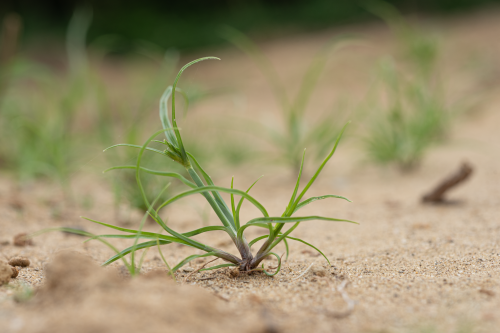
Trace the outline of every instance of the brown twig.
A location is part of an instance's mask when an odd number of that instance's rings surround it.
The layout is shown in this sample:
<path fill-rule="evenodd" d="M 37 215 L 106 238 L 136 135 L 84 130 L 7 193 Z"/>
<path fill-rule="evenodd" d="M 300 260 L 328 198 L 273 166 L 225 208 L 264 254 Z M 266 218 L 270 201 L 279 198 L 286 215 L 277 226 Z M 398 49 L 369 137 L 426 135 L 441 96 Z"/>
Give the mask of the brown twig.
<path fill-rule="evenodd" d="M 209 280 L 216 279 L 216 276 L 212 276 L 214 277 L 211 277 L 201 278 L 196 281 L 200 281 Z"/>
<path fill-rule="evenodd" d="M 186 278 L 185 278 L 183 283 L 186 283 L 187 282 L 189 277 L 194 274 L 198 272 L 202 269 L 208 264 L 217 260 L 221 258 L 216 258 L 206 263 L 197 269 L 187 275 Z"/>
<path fill-rule="evenodd" d="M 469 164 L 464 162 L 461 166 L 458 172 L 449 177 L 444 180 L 435 188 L 431 192 L 427 194 L 422 197 L 422 202 L 427 203 L 445 203 L 446 201 L 444 197 L 445 193 L 450 189 L 456 186 L 464 181 L 469 178 L 472 173 L 473 169 Z"/>

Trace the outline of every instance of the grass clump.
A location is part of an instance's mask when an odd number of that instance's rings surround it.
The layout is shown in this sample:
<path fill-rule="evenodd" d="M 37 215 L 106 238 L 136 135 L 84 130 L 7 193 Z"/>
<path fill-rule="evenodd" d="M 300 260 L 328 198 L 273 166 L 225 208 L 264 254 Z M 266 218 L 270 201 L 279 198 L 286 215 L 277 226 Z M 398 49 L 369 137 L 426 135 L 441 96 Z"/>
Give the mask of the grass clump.
<path fill-rule="evenodd" d="M 369 100 L 369 107 L 373 112 L 367 127 L 367 133 L 364 141 L 366 150 L 371 159 L 380 164 L 394 164 L 404 171 L 412 170 L 418 165 L 426 151 L 432 145 L 445 138 L 449 127 L 452 115 L 447 105 L 438 68 L 439 45 L 435 36 L 420 30 L 406 22 L 396 9 L 387 3 L 374 1 L 369 3 L 368 9 L 380 17 L 388 24 L 395 34 L 401 50 L 400 61 L 390 57 L 381 60 L 379 68 L 380 80 L 374 91 L 378 94 Z"/>
<path fill-rule="evenodd" d="M 207 270 L 233 266 L 244 272 L 259 270 L 270 276 L 279 273 L 282 258 L 272 250 L 281 242 L 285 243 L 288 256 L 288 247 L 287 240 L 299 241 L 313 248 L 327 258 L 318 248 L 299 238 L 291 237 L 290 234 L 303 222 L 313 220 L 354 222 L 342 219 L 319 216 L 292 216 L 301 208 L 315 201 L 330 198 L 348 199 L 335 195 L 327 195 L 305 199 L 305 195 L 336 150 L 344 129 L 340 131 L 333 147 L 312 177 L 299 193 L 299 188 L 305 154 L 305 150 L 302 156 L 301 165 L 296 184 L 289 202 L 281 216 L 270 216 L 264 206 L 248 193 L 255 183 L 248 190 L 244 191 L 233 188 L 233 180 L 230 188 L 217 186 L 191 153 L 186 150 L 176 119 L 176 98 L 177 84 L 184 70 L 195 63 L 205 60 L 219 58 L 207 57 L 190 62 L 180 70 L 172 86 L 167 88 L 160 101 L 160 116 L 163 129 L 155 133 L 141 146 L 129 144 L 120 144 L 110 147 L 125 146 L 139 149 L 136 165 L 116 166 L 114 169 L 134 169 L 140 194 L 148 208 L 147 212 L 166 234 L 142 231 L 144 218 L 138 230 L 119 227 L 87 218 L 88 220 L 125 233 L 119 234 L 100 235 L 95 237 L 100 240 L 104 238 L 117 238 L 134 239 L 134 244 L 108 259 L 103 265 L 107 265 L 129 254 L 133 257 L 137 250 L 175 243 L 201 250 L 205 253 L 188 256 L 169 271 L 174 272 L 192 260 L 201 257 L 215 256 L 227 262 L 203 270 Z M 160 215 L 162 209 L 178 200 L 196 194 L 201 194 L 207 201 L 220 220 L 221 225 L 204 227 L 184 233 L 179 233 L 167 225 Z M 150 202 L 143 186 L 142 177 L 143 173 L 177 179 L 191 189 L 174 196 L 155 207 L 155 202 Z M 158 154 L 177 163 L 185 169 L 191 180 L 178 173 L 148 169 L 142 166 L 144 152 Z M 235 255 L 197 241 L 191 237 L 199 234 L 213 231 L 223 231 L 230 237 L 239 253 Z M 240 210 L 245 199 L 257 208 L 263 215 L 245 222 L 240 220 Z M 249 241 L 245 238 L 244 231 L 250 227 L 259 227 L 267 229 L 269 233 Z M 259 265 L 267 256 L 275 256 L 279 262 L 275 272 L 269 272 Z M 262 245 L 254 254 L 250 248 L 259 240 L 265 240 Z M 228 193 L 231 197 L 231 204 L 227 204 L 219 193 Z M 164 145 L 164 150 L 149 147 L 152 142 Z M 166 138 L 160 141 L 154 139 L 163 132 Z M 169 115 L 167 103 L 171 98 L 171 118 Z M 284 229 L 287 224 L 293 224 L 289 229 Z M 139 242 L 139 239 L 148 239 L 144 242 Z M 234 199 L 239 196 L 239 201 Z"/>

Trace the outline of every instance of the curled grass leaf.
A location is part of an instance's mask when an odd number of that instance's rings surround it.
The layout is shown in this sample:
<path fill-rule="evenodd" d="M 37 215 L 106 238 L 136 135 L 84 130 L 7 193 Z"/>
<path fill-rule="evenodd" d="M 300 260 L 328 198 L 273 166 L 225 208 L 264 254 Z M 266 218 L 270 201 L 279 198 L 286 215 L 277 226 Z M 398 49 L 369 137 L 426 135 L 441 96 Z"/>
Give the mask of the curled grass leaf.
<path fill-rule="evenodd" d="M 264 273 L 268 276 L 274 276 L 279 273 L 279 272 L 281 268 L 281 257 L 275 253 L 273 252 L 269 252 L 265 257 L 270 255 L 274 255 L 278 260 L 278 265 L 275 272 L 274 273 L 270 273 L 265 270 L 264 265 L 263 263 L 262 265 L 262 269 Z"/>

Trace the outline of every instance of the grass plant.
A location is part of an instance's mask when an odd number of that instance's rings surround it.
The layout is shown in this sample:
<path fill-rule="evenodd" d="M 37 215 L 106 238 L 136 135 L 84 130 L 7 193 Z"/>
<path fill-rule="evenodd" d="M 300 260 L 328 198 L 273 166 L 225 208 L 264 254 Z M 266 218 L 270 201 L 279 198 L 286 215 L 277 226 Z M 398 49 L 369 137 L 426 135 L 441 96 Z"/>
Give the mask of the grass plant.
<path fill-rule="evenodd" d="M 397 39 L 401 51 L 399 62 L 391 57 L 387 57 L 380 62 L 379 71 L 379 82 L 372 91 L 376 94 L 371 97 L 367 103 L 372 112 L 367 128 L 367 133 L 364 141 L 366 150 L 371 159 L 380 164 L 396 164 L 401 170 L 406 171 L 414 169 L 419 163 L 426 151 L 434 144 L 445 138 L 452 118 L 452 113 L 448 108 L 442 83 L 440 78 L 438 65 L 439 45 L 435 36 L 419 29 L 406 22 L 396 9 L 386 2 L 369 2 L 368 9 L 383 19 L 392 29 Z"/>
<path fill-rule="evenodd" d="M 270 155 L 279 162 L 287 164 L 294 169 L 298 169 L 300 165 L 301 150 L 305 147 L 313 147 L 314 153 L 313 157 L 314 161 L 319 161 L 329 149 L 329 143 L 336 138 L 341 129 L 339 125 L 339 114 L 335 112 L 324 112 L 311 122 L 312 117 L 307 111 L 312 95 L 331 54 L 346 44 L 349 40 L 348 36 L 342 36 L 334 39 L 323 47 L 314 57 L 303 76 L 298 90 L 294 96 L 290 97 L 285 85 L 271 62 L 253 42 L 244 34 L 232 28 L 227 27 L 221 31 L 224 37 L 248 55 L 255 63 L 266 78 L 274 95 L 280 106 L 281 115 L 284 126 L 282 130 L 274 126 L 254 122 L 250 122 L 253 126 L 252 133 L 272 144 L 277 149 Z"/>
<path fill-rule="evenodd" d="M 226 267 L 236 267 L 242 272 L 261 271 L 268 275 L 276 275 L 281 267 L 281 257 L 272 250 L 279 244 L 284 242 L 288 253 L 288 240 L 299 241 L 315 249 L 328 261 L 327 257 L 315 246 L 301 239 L 289 235 L 303 222 L 312 220 L 356 222 L 343 219 L 319 216 L 292 216 L 301 208 L 315 201 L 330 198 L 338 198 L 349 201 L 343 197 L 335 195 L 327 195 L 305 199 L 306 194 L 336 150 L 345 127 L 336 138 L 334 145 L 317 170 L 301 191 L 299 189 L 304 161 L 305 151 L 302 155 L 301 165 L 296 184 L 288 204 L 281 216 L 271 216 L 262 204 L 248 193 L 255 183 L 248 190 L 244 191 L 233 188 L 233 180 L 230 187 L 216 186 L 192 154 L 186 150 L 176 118 L 176 94 L 178 82 L 183 72 L 190 66 L 201 61 L 219 58 L 208 57 L 195 60 L 184 66 L 179 72 L 172 85 L 166 89 L 160 101 L 160 117 L 163 129 L 156 132 L 141 146 L 130 144 L 117 144 L 106 149 L 123 146 L 139 149 L 136 165 L 117 166 L 112 169 L 134 169 L 138 188 L 148 209 L 148 213 L 166 234 L 142 231 L 143 221 L 138 229 L 123 228 L 87 218 L 90 221 L 124 233 L 101 235 L 94 237 L 100 240 L 107 238 L 115 238 L 134 239 L 134 244 L 111 257 L 102 265 L 107 265 L 130 254 L 133 259 L 136 250 L 175 243 L 194 248 L 204 253 L 187 256 L 169 271 L 173 273 L 193 259 L 212 256 L 223 259 L 226 263 L 203 269 L 208 270 Z M 181 199 L 196 194 L 202 194 L 220 220 L 221 225 L 203 227 L 184 233 L 180 233 L 170 228 L 160 215 L 160 211 L 165 207 Z M 149 200 L 142 183 L 142 177 L 144 173 L 165 177 L 178 179 L 191 189 L 170 198 L 157 207 Z M 238 256 L 194 240 L 192 236 L 213 231 L 223 231 L 230 237 L 239 253 Z M 167 160 L 173 161 L 184 168 L 191 180 L 175 172 L 153 170 L 142 166 L 145 152 L 161 155 Z M 258 209 L 262 215 L 245 222 L 240 220 L 240 210 L 245 199 Z M 250 227 L 260 227 L 268 230 L 268 234 L 248 241 L 243 232 Z M 261 263 L 267 256 L 275 256 L 279 262 L 275 272 L 268 272 Z M 254 254 L 250 247 L 260 240 L 265 240 Z M 229 193 L 232 201 L 228 205 L 219 193 Z M 163 145 L 164 151 L 150 146 L 152 142 Z M 165 134 L 165 140 L 154 140 L 159 134 Z M 171 117 L 168 111 L 168 101 L 171 100 Z M 147 241 L 138 243 L 138 239 L 147 239 Z M 286 224 L 292 225 L 285 231 Z M 238 202 L 235 197 L 240 197 Z"/>

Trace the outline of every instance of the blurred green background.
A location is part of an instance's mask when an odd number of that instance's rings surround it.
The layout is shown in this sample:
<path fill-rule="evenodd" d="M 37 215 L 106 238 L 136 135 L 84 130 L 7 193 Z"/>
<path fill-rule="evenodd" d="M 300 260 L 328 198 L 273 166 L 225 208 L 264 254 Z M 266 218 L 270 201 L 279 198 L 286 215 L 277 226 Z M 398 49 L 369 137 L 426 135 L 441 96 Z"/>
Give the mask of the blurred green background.
<path fill-rule="evenodd" d="M 442 77 L 442 40 L 424 20 L 412 19 L 433 17 L 440 21 L 443 17 L 497 6 L 500 1 L 486 0 L 396 0 L 383 2 L 310 0 L 224 1 L 124 1 L 2 0 L 0 4 L 0 172 L 8 175 L 21 191 L 35 180 L 51 181 L 59 184 L 64 196 L 87 206 L 90 200 L 76 192 L 74 182 L 87 172 L 103 177 L 100 172 L 112 165 L 135 165 L 137 150 L 119 149 L 102 154 L 102 149 L 117 143 L 142 144 L 150 134 L 161 126 L 157 117 L 158 100 L 166 87 L 172 83 L 179 68 L 198 51 L 210 56 L 214 50 L 239 48 L 245 59 L 232 66 L 230 61 L 223 63 L 231 74 L 216 77 L 211 81 L 202 81 L 205 74 L 182 80 L 185 102 L 177 101 L 184 111 L 189 106 L 196 110 L 184 113 L 183 126 L 187 148 L 202 162 L 233 167 L 278 164 L 287 166 L 289 174 L 296 175 L 304 147 L 308 148 L 308 161 L 315 164 L 322 159 L 346 120 L 354 120 L 349 134 L 364 143 L 363 156 L 383 165 L 397 165 L 403 171 L 416 170 L 429 146 L 446 141 L 453 118 L 463 110 L 463 99 L 453 101 L 447 97 L 448 87 Z M 330 60 L 335 50 L 345 44 L 340 35 L 316 49 L 307 43 L 322 31 L 335 26 L 352 25 L 364 22 L 383 22 L 391 32 L 395 47 L 383 52 L 394 52 L 381 60 L 371 56 L 368 49 L 346 48 L 350 59 L 362 53 L 365 67 L 345 66 L 367 92 L 364 98 L 335 91 L 333 83 L 338 80 L 338 66 L 333 76 Z M 145 211 L 142 195 L 136 191 L 135 176 L 129 169 L 104 175 L 114 192 L 117 214 L 123 212 L 122 205 Z M 261 47 L 261 41 L 277 41 L 304 32 L 310 33 L 291 49 L 283 48 L 282 63 L 273 62 Z M 487 81 L 496 68 L 485 59 L 479 58 L 474 61 L 477 75 Z M 152 199 L 163 186 L 150 174 L 142 181 Z M 164 160 L 154 156 L 145 161 L 153 169 L 167 168 L 180 172 L 175 164 L 165 165 Z M 248 74 L 258 71 L 263 75 L 255 77 L 251 95 Z M 472 80 L 474 92 L 485 91 L 484 87 Z M 242 76 L 243 65 L 254 62 L 253 66 Z M 175 182 L 165 196 L 179 190 Z M 347 95 L 348 101 L 338 100 L 336 95 Z M 196 112 L 197 104 L 203 104 L 204 112 Z M 331 77 L 331 81 L 320 81 L 323 77 Z M 357 107 L 362 101 L 366 108 Z M 196 207 L 203 214 L 203 207 Z"/>
<path fill-rule="evenodd" d="M 23 0 L 2 0 L 0 6 L 0 14 L 16 12 L 23 18 L 24 26 L 23 40 L 28 41 L 44 36 L 64 37 L 65 30 L 76 7 L 87 6 L 93 10 L 93 20 L 88 36 L 90 41 L 105 35 L 116 35 L 115 52 L 126 52 L 132 49 L 131 41 L 139 39 L 147 40 L 164 48 L 174 47 L 179 50 L 192 50 L 223 43 L 217 31 L 221 25 L 228 25 L 256 37 L 267 37 L 293 33 L 299 31 L 310 31 L 331 26 L 376 19 L 363 8 L 366 1 L 298 0 L 226 1 L 215 0 L 209 1 L 192 0 L 180 1 L 161 1 L 155 0 L 129 1 L 108 0 L 104 1 L 46 0 L 35 1 Z M 498 0 L 393 0 L 387 2 L 395 6 L 404 13 L 431 14 L 449 15 L 479 7 L 500 3 Z"/>

